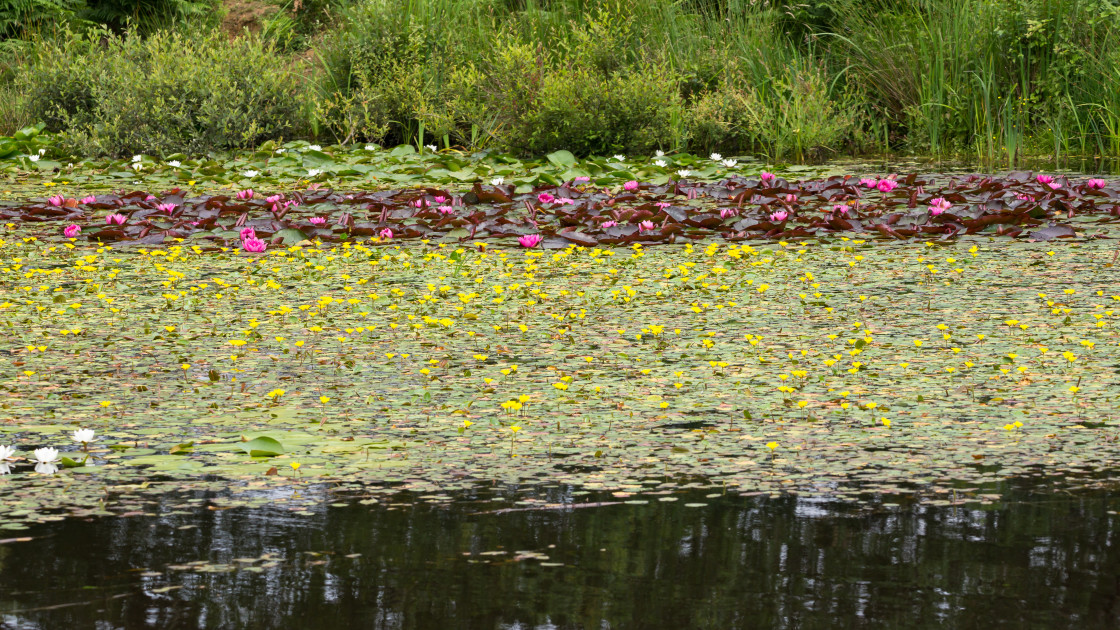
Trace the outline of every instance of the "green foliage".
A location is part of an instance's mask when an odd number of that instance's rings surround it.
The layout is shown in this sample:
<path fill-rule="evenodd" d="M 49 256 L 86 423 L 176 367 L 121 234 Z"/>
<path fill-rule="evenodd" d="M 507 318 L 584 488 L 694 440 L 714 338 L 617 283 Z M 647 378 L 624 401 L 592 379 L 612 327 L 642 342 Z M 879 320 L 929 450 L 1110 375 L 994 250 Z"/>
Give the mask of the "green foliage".
<path fill-rule="evenodd" d="M 17 78 L 17 84 L 27 97 L 29 109 L 40 115 L 48 130 L 68 133 L 68 145 L 78 153 L 109 154 L 199 152 L 255 146 L 261 142 L 302 133 L 302 100 L 298 95 L 298 77 L 268 46 L 249 36 L 230 42 L 218 33 L 191 36 L 175 33 L 159 33 L 145 40 L 102 33 L 84 37 L 74 36 L 40 45 L 28 71 Z"/>
<path fill-rule="evenodd" d="M 52 136 L 42 133 L 46 123 L 39 124 L 17 130 L 10 136 L 0 136 L 0 160 L 21 155 L 38 155 L 42 151 L 49 151 L 52 144 Z"/>

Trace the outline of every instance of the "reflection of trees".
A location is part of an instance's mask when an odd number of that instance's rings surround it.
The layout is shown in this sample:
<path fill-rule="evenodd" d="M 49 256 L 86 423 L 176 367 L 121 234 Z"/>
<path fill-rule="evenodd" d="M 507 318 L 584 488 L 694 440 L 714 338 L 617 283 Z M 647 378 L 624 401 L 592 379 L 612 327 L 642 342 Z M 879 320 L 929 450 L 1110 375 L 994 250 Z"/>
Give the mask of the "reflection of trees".
<path fill-rule="evenodd" d="M 124 628 L 364 628 L 527 627 L 598 628 L 696 628 L 810 627 L 844 625 L 967 627 L 985 619 L 1019 627 L 1105 627 L 1120 616 L 1120 533 L 1105 496 L 1028 499 L 999 509 L 966 511 L 917 505 L 856 511 L 791 498 L 715 500 L 704 508 L 686 508 L 681 501 L 566 511 L 533 511 L 474 515 L 508 505 L 465 495 L 452 505 L 314 507 L 312 516 L 292 515 L 282 508 L 199 512 L 189 515 L 57 522 L 34 530 L 35 542 L 3 546 L 6 555 L 0 576 L 0 626 L 4 611 L 95 600 L 92 604 L 29 613 L 20 617 L 39 627 L 91 626 L 96 618 Z M 223 562 L 275 553 L 282 563 L 261 573 L 171 573 L 170 582 L 185 588 L 161 594 L 152 590 L 169 583 L 165 578 L 144 578 L 132 569 L 163 570 L 166 565 L 199 560 Z M 511 561 L 517 550 L 541 551 L 565 567 L 540 567 L 538 560 Z M 486 563 L 471 564 L 463 554 L 503 549 L 511 553 Z"/>

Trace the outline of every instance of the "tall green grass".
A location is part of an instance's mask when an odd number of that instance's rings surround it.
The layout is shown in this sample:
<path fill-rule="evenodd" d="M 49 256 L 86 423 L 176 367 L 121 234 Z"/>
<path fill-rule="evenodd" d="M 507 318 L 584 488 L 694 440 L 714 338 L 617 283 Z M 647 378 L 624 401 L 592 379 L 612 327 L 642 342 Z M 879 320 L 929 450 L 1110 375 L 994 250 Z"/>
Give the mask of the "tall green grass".
<path fill-rule="evenodd" d="M 1112 0 L 587 0 L 320 0 L 327 31 L 308 37 L 314 55 L 290 88 L 302 98 L 301 119 L 280 127 L 340 142 L 410 143 L 535 153 L 563 148 L 582 153 L 641 153 L 657 149 L 765 155 L 773 159 L 802 160 L 865 152 L 929 153 L 1013 164 L 1025 156 L 1120 155 L 1120 14 Z M 51 93 L 43 68 L 83 67 L 92 79 L 123 70 L 102 54 L 94 63 L 79 56 L 48 65 L 44 56 L 9 73 L 20 77 L 22 94 Z M 47 119 L 56 130 L 70 130 L 51 115 L 58 107 L 22 97 L 32 108 L 9 104 L 0 119 Z M 278 67 L 294 68 L 298 61 L 279 46 L 260 49 Z M 82 123 L 87 131 L 105 123 L 93 117 Z M 138 111 L 157 110 L 137 101 Z"/>

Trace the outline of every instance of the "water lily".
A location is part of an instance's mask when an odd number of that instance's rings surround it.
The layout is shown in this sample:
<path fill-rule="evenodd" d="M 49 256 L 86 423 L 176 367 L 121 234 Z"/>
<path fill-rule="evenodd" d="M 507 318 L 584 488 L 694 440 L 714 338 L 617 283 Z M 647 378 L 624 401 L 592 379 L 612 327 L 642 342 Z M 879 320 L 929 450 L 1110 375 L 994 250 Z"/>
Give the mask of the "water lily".
<path fill-rule="evenodd" d="M 631 180 L 624 183 L 623 188 L 625 190 L 631 192 L 638 190 L 639 186 L 639 182 Z"/>
<path fill-rule="evenodd" d="M 156 205 L 158 210 L 167 212 L 168 214 L 172 214 L 175 209 L 177 205 L 173 203 L 164 203 Z"/>
<path fill-rule="evenodd" d="M 522 247 L 529 248 L 534 248 L 543 240 L 539 234 L 531 234 L 520 237 L 518 241 Z"/>
<path fill-rule="evenodd" d="M 690 174 L 691 176 L 691 171 L 687 169 L 681 169 L 677 171 L 677 175 L 682 178 L 687 178 Z"/>
<path fill-rule="evenodd" d="M 438 151 L 438 147 L 435 145 L 427 144 L 429 145 L 425 145 L 425 148 L 432 152 L 434 152 Z"/>
<path fill-rule="evenodd" d="M 381 239 L 388 240 L 393 238 L 393 231 L 389 228 L 385 228 L 380 231 L 379 236 Z"/>
<path fill-rule="evenodd" d="M 1093 178 L 1086 181 L 1086 186 L 1091 189 L 1103 189 L 1107 182 L 1103 179 L 1097 178 Z"/>
<path fill-rule="evenodd" d="M 646 220 L 638 223 L 639 231 L 651 231 L 655 228 L 655 224 L 651 220 Z"/>
<path fill-rule="evenodd" d="M 267 244 L 262 240 L 255 238 L 249 238 L 242 241 L 242 248 L 246 251 L 252 253 L 263 253 L 267 248 Z"/>
<path fill-rule="evenodd" d="M 775 178 L 775 174 L 768 172 L 762 171 L 759 176 L 761 181 L 767 183 L 772 182 Z"/>
<path fill-rule="evenodd" d="M 367 151 L 375 151 L 377 148 L 377 146 L 372 144 L 368 144 L 363 148 Z"/>
<path fill-rule="evenodd" d="M 322 174 L 323 171 L 320 169 L 309 169 L 308 172 L 308 176 L 309 178 L 313 178 L 318 176 Z"/>
<path fill-rule="evenodd" d="M 181 162 L 177 160 L 172 160 L 167 163 L 170 167 L 178 168 L 181 166 Z"/>
<path fill-rule="evenodd" d="M 441 214 L 446 215 L 451 215 L 455 213 L 455 209 L 451 206 L 445 205 L 437 207 L 437 211 Z"/>
<path fill-rule="evenodd" d="M 662 157 L 665 155 L 664 151 L 660 150 L 656 150 L 658 151 L 655 151 L 655 156 L 658 157 Z"/>
<path fill-rule="evenodd" d="M 125 215 L 117 213 L 106 215 L 106 224 L 111 225 L 115 224 L 119 226 L 122 225 L 126 222 L 127 218 Z"/>
<path fill-rule="evenodd" d="M 28 158 L 30 161 L 35 162 L 39 161 L 39 160 L 41 156 L 37 154 L 32 154 L 34 155 L 29 155 Z"/>
<path fill-rule="evenodd" d="M 37 462 L 35 468 L 35 472 L 43 474 L 53 474 L 57 472 L 58 468 L 56 464 L 59 460 L 59 450 L 49 447 L 34 450 L 34 456 Z"/>
<path fill-rule="evenodd" d="M 789 216 L 787 211 L 783 210 L 778 210 L 780 211 L 775 212 L 770 215 L 770 221 L 772 222 L 779 223 L 785 221 Z"/>
<path fill-rule="evenodd" d="M 891 191 L 899 185 L 896 181 L 889 179 L 882 179 L 877 182 L 876 187 L 880 192 L 887 193 Z"/>
<path fill-rule="evenodd" d="M 85 204 L 91 204 L 96 202 L 96 197 L 93 195 L 88 195 L 80 200 L 80 203 Z"/>
<path fill-rule="evenodd" d="M 322 147 L 321 146 L 316 144 L 309 145 L 309 150 L 317 151 L 321 151 Z"/>
<path fill-rule="evenodd" d="M 254 198 L 255 194 L 254 189 L 245 189 L 236 193 L 236 198 L 240 200 L 250 200 Z"/>
<path fill-rule="evenodd" d="M 94 429 L 78 429 L 73 432 L 72 437 L 73 440 L 82 444 L 84 448 L 90 443 L 96 441 Z"/>
<path fill-rule="evenodd" d="M 64 197 L 60 195 L 55 195 L 50 197 L 49 197 L 47 201 L 50 206 L 57 207 L 64 205 L 65 201 Z"/>
<path fill-rule="evenodd" d="M 246 227 L 241 229 L 239 235 L 242 240 L 253 239 L 257 238 L 253 227 Z"/>
<path fill-rule="evenodd" d="M 737 216 L 738 212 L 736 208 L 724 208 L 720 210 L 720 214 L 721 218 L 725 219 L 731 217 Z"/>
<path fill-rule="evenodd" d="M 81 227 L 76 224 L 72 224 L 63 229 L 64 235 L 68 238 L 73 238 L 77 236 L 81 231 Z"/>
<path fill-rule="evenodd" d="M 714 152 L 710 154 L 710 159 L 717 162 L 722 160 L 723 159 L 721 154 Z"/>
<path fill-rule="evenodd" d="M 498 186 L 503 184 L 504 182 L 504 178 L 502 177 L 495 177 L 490 180 L 490 184 L 494 186 Z"/>
<path fill-rule="evenodd" d="M 626 157 L 625 155 L 617 154 L 613 156 L 613 159 L 620 162 L 625 161 Z"/>
<path fill-rule="evenodd" d="M 142 161 L 142 155 L 138 154 L 133 156 L 132 157 L 132 162 L 134 163 L 138 163 Z"/>
<path fill-rule="evenodd" d="M 614 227 L 618 225 L 616 221 L 612 220 L 610 220 L 603 223 L 602 223 L 601 227 L 605 229 L 605 228 L 609 228 Z"/>
<path fill-rule="evenodd" d="M 244 177 L 248 178 L 252 178 L 256 177 L 260 174 L 259 171 L 253 170 L 248 170 L 243 173 Z"/>
<path fill-rule="evenodd" d="M 664 160 L 660 159 L 656 159 L 653 163 L 657 166 L 663 168 L 667 166 L 667 162 Z"/>
<path fill-rule="evenodd" d="M 544 204 L 549 204 L 555 201 L 555 197 L 547 192 L 541 192 L 537 198 L 539 203 Z"/>
<path fill-rule="evenodd" d="M 309 219 L 310 223 L 314 225 L 322 225 L 326 223 L 327 219 L 324 217 L 313 217 Z"/>
<path fill-rule="evenodd" d="M 930 204 L 929 211 L 932 216 L 938 216 L 951 208 L 953 204 L 942 197 L 938 197 L 930 200 Z"/>
<path fill-rule="evenodd" d="M 726 168 L 733 168 L 738 164 L 737 160 L 731 159 L 726 159 L 721 161 L 721 164 Z"/>

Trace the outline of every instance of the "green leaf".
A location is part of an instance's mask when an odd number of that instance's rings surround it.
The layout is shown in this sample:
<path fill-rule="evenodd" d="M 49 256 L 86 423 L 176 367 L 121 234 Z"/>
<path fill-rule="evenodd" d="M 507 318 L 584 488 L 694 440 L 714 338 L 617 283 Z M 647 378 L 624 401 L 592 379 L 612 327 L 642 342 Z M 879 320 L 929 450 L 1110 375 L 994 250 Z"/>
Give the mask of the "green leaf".
<path fill-rule="evenodd" d="M 266 436 L 260 436 L 241 445 L 242 450 L 247 453 L 252 457 L 270 457 L 279 455 L 285 452 L 284 446 L 276 439 Z"/>
<path fill-rule="evenodd" d="M 550 163 L 558 167 L 570 168 L 575 165 L 577 161 L 573 154 L 566 150 L 561 150 L 551 153 L 546 156 Z"/>

